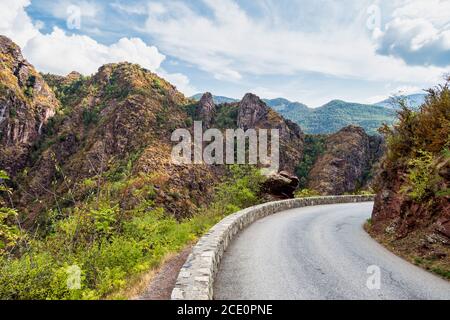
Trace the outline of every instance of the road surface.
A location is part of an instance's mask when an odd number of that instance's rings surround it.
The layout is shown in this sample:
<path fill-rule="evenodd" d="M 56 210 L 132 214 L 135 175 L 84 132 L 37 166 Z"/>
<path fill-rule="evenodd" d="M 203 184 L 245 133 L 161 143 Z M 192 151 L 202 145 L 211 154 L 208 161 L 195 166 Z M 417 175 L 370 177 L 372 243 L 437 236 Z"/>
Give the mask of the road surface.
<path fill-rule="evenodd" d="M 226 251 L 215 284 L 214 293 L 215 299 L 221 300 L 236 299 L 242 300 L 257 299 L 291 300 L 324 299 L 450 299 L 450 283 L 413 265 L 391 253 L 371 238 L 363 229 L 363 225 L 371 214 L 373 203 L 357 203 L 308 207 L 290 210 L 267 217 L 254 223 L 237 236 Z"/>

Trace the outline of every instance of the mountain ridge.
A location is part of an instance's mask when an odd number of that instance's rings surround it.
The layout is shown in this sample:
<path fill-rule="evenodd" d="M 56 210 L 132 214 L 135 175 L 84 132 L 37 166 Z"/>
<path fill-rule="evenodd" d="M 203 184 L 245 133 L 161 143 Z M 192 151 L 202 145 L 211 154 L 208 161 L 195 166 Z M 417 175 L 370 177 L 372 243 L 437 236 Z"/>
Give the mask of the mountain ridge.
<path fill-rule="evenodd" d="M 274 99 L 262 99 L 266 104 L 284 117 L 295 122 L 308 134 L 332 134 L 350 125 L 355 125 L 363 127 L 367 133 L 372 135 L 378 133 L 378 129 L 384 124 L 392 125 L 397 117 L 396 110 L 392 107 L 373 104 L 362 104 L 335 99 L 317 108 L 311 108 L 304 104 L 299 102 L 293 102 L 284 98 L 278 98 Z M 216 101 L 223 101 L 224 97 L 219 97 Z M 231 101 L 237 99 L 225 98 Z M 196 99 L 197 95 L 190 98 Z"/>

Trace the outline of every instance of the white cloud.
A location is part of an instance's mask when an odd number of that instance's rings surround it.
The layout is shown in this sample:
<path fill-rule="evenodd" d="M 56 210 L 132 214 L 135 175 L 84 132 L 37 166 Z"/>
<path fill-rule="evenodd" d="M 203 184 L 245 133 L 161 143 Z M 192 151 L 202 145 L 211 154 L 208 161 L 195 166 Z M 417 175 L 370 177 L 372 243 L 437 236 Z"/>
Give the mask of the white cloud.
<path fill-rule="evenodd" d="M 30 39 L 39 34 L 38 28 L 34 26 L 31 20 L 24 10 L 24 8 L 30 4 L 30 0 L 2 0 L 0 4 L 0 34 L 1 34 L 13 39 L 18 45 L 23 47 L 28 41 Z"/>
<path fill-rule="evenodd" d="M 155 71 L 159 68 L 165 56 L 160 53 L 156 47 L 146 45 L 141 39 L 135 38 L 122 38 L 118 42 L 108 46 L 100 44 L 91 38 L 86 36 L 74 35 L 69 36 L 62 30 L 55 27 L 52 33 L 48 34 L 39 34 L 30 40 L 24 48 L 24 52 L 28 59 L 40 70 L 57 74 L 66 74 L 74 70 L 76 70 L 84 74 L 91 74 L 97 71 L 98 67 L 107 63 L 126 61 L 139 64 L 147 69 Z"/>
<path fill-rule="evenodd" d="M 379 52 L 382 54 L 395 56 L 400 58 L 409 64 L 414 65 L 432 65 L 444 67 L 450 65 L 450 1 L 431 0 L 425 1 L 414 0 L 405 3 L 394 11 L 392 15 L 392 19 L 387 24 L 383 33 L 379 38 Z"/>
<path fill-rule="evenodd" d="M 362 102 L 364 103 L 371 104 L 375 104 L 385 100 L 388 98 L 386 95 L 378 95 L 367 98 Z"/>
<path fill-rule="evenodd" d="M 64 0 L 58 0 L 56 1 L 52 1 L 45 3 L 49 10 L 53 16 L 58 18 L 65 19 L 68 17 L 68 10 L 71 6 L 75 6 L 80 8 L 80 12 L 83 18 L 91 19 L 96 18 L 101 11 L 101 6 L 92 1 L 86 1 Z"/>
<path fill-rule="evenodd" d="M 450 21 L 449 13 L 450 11 L 450 1 L 446 0 L 429 0 L 425 1 L 421 0 L 403 0 L 398 3 L 398 7 L 394 11 L 393 16 L 396 17 L 411 18 L 415 18 L 420 17 L 427 20 L 432 22 L 438 26 L 442 26 L 447 25 Z"/>
<path fill-rule="evenodd" d="M 324 27 L 320 26 L 313 31 L 305 31 L 267 22 L 275 19 L 255 19 L 249 15 L 232 0 L 215 1 L 211 0 L 202 0 L 212 13 L 210 17 L 204 15 L 178 1 L 153 3 L 149 9 L 145 30 L 157 40 L 158 46 L 171 55 L 195 65 L 201 69 L 211 73 L 218 79 L 241 80 L 245 74 L 260 75 L 291 75 L 301 72 L 316 72 L 339 77 L 379 81 L 400 81 L 411 82 L 415 79 L 437 81 L 444 71 L 441 67 L 409 66 L 399 58 L 379 55 L 374 44 L 365 27 L 366 8 L 360 12 L 346 12 L 354 18 L 345 24 L 339 24 L 339 19 L 330 17 L 330 22 L 324 22 Z"/>
<path fill-rule="evenodd" d="M 43 34 L 39 30 L 43 25 L 39 23 L 35 27 L 24 9 L 30 4 L 30 0 L 3 0 L 0 4 L 0 33 L 9 37 L 23 48 L 24 56 L 40 71 L 63 75 L 75 70 L 87 75 L 95 73 L 100 66 L 108 63 L 123 62 L 129 62 L 139 64 L 143 67 L 162 75 L 187 94 L 192 94 L 195 89 L 191 86 L 188 78 L 182 74 L 171 74 L 166 72 L 160 67 L 166 56 L 161 54 L 156 47 L 147 45 L 141 38 L 122 38 L 117 42 L 110 45 L 104 45 L 85 35 L 70 35 L 56 27 L 48 34 Z M 97 10 L 95 5 L 83 1 L 78 3 L 83 9 L 84 14 L 91 17 L 95 17 Z M 64 14 L 63 7 L 71 2 L 61 1 L 54 6 L 55 15 Z"/>
<path fill-rule="evenodd" d="M 122 12 L 133 15 L 145 15 L 146 13 L 146 8 L 141 5 L 135 4 L 124 4 L 120 2 L 115 2 L 110 4 L 111 7 L 117 11 Z"/>

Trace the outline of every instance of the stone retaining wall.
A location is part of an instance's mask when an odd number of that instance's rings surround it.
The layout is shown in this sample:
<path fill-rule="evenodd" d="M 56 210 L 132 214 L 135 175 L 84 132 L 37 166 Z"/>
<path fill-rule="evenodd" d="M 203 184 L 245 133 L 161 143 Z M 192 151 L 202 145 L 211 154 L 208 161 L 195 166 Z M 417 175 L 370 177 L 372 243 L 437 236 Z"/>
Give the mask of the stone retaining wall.
<path fill-rule="evenodd" d="M 245 209 L 227 217 L 217 224 L 206 234 L 202 237 L 193 249 L 187 260 L 179 273 L 175 287 L 172 293 L 172 300 L 209 300 L 213 299 L 213 286 L 215 277 L 218 271 L 221 259 L 228 246 L 236 234 L 249 225 L 257 220 L 279 212 L 291 209 L 309 206 L 332 204 L 345 203 L 367 202 L 374 200 L 374 196 L 330 196 L 328 197 L 319 197 L 288 200 L 268 203 Z"/>

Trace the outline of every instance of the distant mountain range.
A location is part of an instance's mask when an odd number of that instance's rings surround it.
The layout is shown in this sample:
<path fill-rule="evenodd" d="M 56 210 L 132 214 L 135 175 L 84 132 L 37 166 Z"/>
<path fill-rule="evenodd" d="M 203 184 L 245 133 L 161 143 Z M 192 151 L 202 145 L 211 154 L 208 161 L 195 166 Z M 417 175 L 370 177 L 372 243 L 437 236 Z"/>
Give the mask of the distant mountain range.
<path fill-rule="evenodd" d="M 220 104 L 227 103 L 232 103 L 240 101 L 240 100 L 232 98 L 225 97 L 223 96 L 213 96 L 214 103 L 218 105 Z M 197 101 L 199 101 L 203 95 L 202 92 L 191 97 L 193 99 Z"/>
<path fill-rule="evenodd" d="M 299 102 L 293 102 L 283 98 L 265 99 L 263 101 L 270 107 L 286 118 L 298 123 L 305 132 L 309 134 L 328 134 L 336 132 L 349 125 L 357 125 L 362 127 L 370 134 L 376 134 L 378 129 L 385 123 L 392 125 L 396 119 L 397 115 L 396 111 L 399 107 L 394 98 L 388 99 L 375 104 L 363 104 L 347 102 L 339 100 L 334 100 L 318 108 L 310 108 L 306 105 Z M 418 108 L 425 100 L 425 94 L 416 94 L 403 97 L 411 108 Z M 213 96 L 214 102 L 217 104 L 238 102 L 240 100 L 221 96 Z M 197 94 L 191 98 L 198 100 L 201 98 L 202 94 Z"/>
<path fill-rule="evenodd" d="M 397 99 L 404 99 L 409 107 L 416 109 L 418 108 L 425 102 L 426 94 L 411 94 L 413 95 L 401 96 L 400 96 L 396 98 L 390 98 L 375 104 L 376 105 L 385 107 L 389 108 L 398 109 L 399 105 Z"/>

